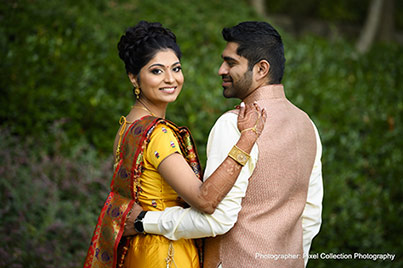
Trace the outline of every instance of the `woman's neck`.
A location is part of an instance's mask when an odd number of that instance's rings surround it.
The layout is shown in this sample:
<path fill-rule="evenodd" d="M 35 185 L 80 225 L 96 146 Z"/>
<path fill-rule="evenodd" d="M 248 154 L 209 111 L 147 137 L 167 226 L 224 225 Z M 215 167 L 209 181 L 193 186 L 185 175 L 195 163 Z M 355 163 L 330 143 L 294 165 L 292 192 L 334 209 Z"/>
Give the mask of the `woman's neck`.
<path fill-rule="evenodd" d="M 142 110 L 147 113 L 151 115 L 156 117 L 165 118 L 167 106 L 167 104 L 165 105 L 160 105 L 160 106 L 152 104 L 151 102 L 147 102 L 146 100 L 138 99 L 134 105 L 132 107 L 135 109 Z"/>

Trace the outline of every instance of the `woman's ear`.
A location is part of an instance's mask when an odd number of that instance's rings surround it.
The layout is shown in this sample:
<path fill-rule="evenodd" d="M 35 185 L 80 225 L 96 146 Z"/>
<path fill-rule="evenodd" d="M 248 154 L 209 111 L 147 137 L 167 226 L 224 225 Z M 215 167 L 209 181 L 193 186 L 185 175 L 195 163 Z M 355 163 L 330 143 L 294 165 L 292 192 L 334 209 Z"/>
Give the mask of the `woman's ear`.
<path fill-rule="evenodd" d="M 130 80 L 134 87 L 137 87 L 135 88 L 139 87 L 139 86 L 137 82 L 137 76 L 133 75 L 132 73 L 128 73 L 128 76 Z"/>
<path fill-rule="evenodd" d="M 266 79 L 269 80 L 269 76 L 270 64 L 267 60 L 260 60 L 259 62 L 255 64 L 256 72 L 256 79 L 257 81 Z"/>

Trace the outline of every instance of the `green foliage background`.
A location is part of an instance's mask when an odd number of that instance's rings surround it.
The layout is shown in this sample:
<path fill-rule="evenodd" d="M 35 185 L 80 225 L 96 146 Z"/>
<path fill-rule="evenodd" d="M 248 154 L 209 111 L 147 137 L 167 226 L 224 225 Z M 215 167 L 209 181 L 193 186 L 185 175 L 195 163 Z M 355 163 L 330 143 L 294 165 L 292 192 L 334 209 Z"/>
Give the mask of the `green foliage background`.
<path fill-rule="evenodd" d="M 120 115 L 127 114 L 133 102 L 131 87 L 117 53 L 116 45 L 124 30 L 141 20 L 158 21 L 175 32 L 182 49 L 185 86 L 178 100 L 168 108 L 167 117 L 180 125 L 187 125 L 194 134 L 202 161 L 205 161 L 205 144 L 209 130 L 220 114 L 234 106 L 239 101 L 223 99 L 218 72 L 221 51 L 225 45 L 220 33 L 223 26 L 231 26 L 241 21 L 260 19 L 245 1 L 170 1 L 79 1 L 12 0 L 0 2 L 0 202 L 0 267 L 81 267 L 98 214 L 106 196 L 112 173 L 111 150 Z M 313 242 L 311 253 L 388 253 L 397 254 L 395 261 L 335 260 L 310 260 L 308 267 L 401 267 L 403 250 L 401 231 L 403 210 L 402 201 L 402 114 L 403 110 L 402 71 L 403 55 L 402 46 L 395 44 L 377 44 L 367 55 L 357 55 L 351 42 L 341 39 L 331 41 L 312 36 L 295 39 L 279 29 L 284 38 L 287 60 L 284 81 L 287 97 L 310 115 L 320 131 L 323 147 L 323 170 L 325 191 L 322 230 Z"/>

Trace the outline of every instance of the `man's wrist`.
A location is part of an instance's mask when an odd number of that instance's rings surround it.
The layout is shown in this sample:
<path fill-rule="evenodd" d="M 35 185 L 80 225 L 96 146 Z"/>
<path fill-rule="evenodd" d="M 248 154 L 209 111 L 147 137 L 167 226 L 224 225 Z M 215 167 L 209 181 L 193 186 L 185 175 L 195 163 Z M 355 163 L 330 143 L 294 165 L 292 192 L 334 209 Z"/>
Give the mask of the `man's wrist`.
<path fill-rule="evenodd" d="M 143 219 L 147 211 L 141 211 L 134 222 L 134 228 L 137 233 L 144 233 Z"/>
<path fill-rule="evenodd" d="M 144 232 L 150 234 L 166 235 L 164 234 L 162 230 L 161 231 L 159 225 L 160 217 L 166 213 L 163 211 L 148 211 L 144 218 L 143 217 L 143 222 Z"/>

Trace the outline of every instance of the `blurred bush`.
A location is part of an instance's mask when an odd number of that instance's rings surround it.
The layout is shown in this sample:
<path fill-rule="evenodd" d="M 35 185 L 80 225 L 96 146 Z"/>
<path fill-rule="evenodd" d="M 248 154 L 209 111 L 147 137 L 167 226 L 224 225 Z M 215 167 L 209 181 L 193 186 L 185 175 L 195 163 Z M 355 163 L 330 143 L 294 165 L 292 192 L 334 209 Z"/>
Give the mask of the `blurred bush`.
<path fill-rule="evenodd" d="M 302 107 L 312 118 L 318 127 L 323 145 L 323 170 L 325 193 L 324 201 L 323 222 L 320 234 L 314 241 L 312 252 L 354 253 L 392 253 L 402 257 L 401 237 L 399 229 L 402 221 L 403 206 L 401 200 L 403 185 L 401 178 L 403 174 L 402 157 L 403 140 L 401 138 L 402 131 L 403 94 L 401 81 L 403 74 L 402 65 L 403 61 L 401 45 L 377 45 L 368 55 L 357 56 L 353 45 L 343 41 L 331 42 L 317 38 L 307 37 L 299 41 L 287 39 L 287 60 L 285 82 L 286 94 L 296 105 Z M 310 267 L 378 267 L 379 263 L 372 261 L 324 261 L 311 260 Z M 396 260 L 391 263 L 383 263 L 381 267 L 398 267 L 403 263 Z"/>
<path fill-rule="evenodd" d="M 241 21 L 259 19 L 245 1 L 170 1 L 116 1 L 100 0 L 95 3 L 76 1 L 15 0 L 0 2 L 0 90 L 0 200 L 3 205 L 0 211 L 1 236 L 0 253 L 0 267 L 81 267 L 95 223 L 109 187 L 112 173 L 111 150 L 120 115 L 127 114 L 133 102 L 131 87 L 117 53 L 116 45 L 121 34 L 140 20 L 159 21 L 176 33 L 183 52 L 182 64 L 185 77 L 185 86 L 178 100 L 168 108 L 167 118 L 179 124 L 188 126 L 194 135 L 202 161 L 205 162 L 205 144 L 209 130 L 220 114 L 239 102 L 223 98 L 217 71 L 221 61 L 220 55 L 225 44 L 220 35 L 222 27 L 231 26 Z M 322 231 L 314 241 L 310 252 L 355 253 L 392 253 L 403 256 L 400 230 L 402 212 L 402 129 L 403 93 L 401 84 L 403 55 L 401 45 L 379 45 L 363 56 L 356 55 L 352 44 L 344 40 L 330 41 L 315 37 L 295 39 L 280 30 L 285 41 L 287 63 L 284 81 L 287 97 L 310 115 L 318 127 L 323 143 L 323 166 L 325 193 Z M 311 260 L 308 267 L 401 267 L 402 259 L 391 262 Z"/>
<path fill-rule="evenodd" d="M 69 138 L 61 130 L 61 122 L 57 122 L 48 128 L 46 138 L 38 139 L 15 137 L 7 130 L 0 127 L 0 187 L 1 191 L 0 230 L 2 242 L 0 246 L 0 267 L 81 267 L 83 262 L 89 242 L 89 238 L 93 231 L 99 211 L 108 192 L 108 188 L 112 174 L 112 158 L 103 159 L 98 156 L 95 150 L 83 141 L 77 143 L 68 149 L 63 148 Z"/>

